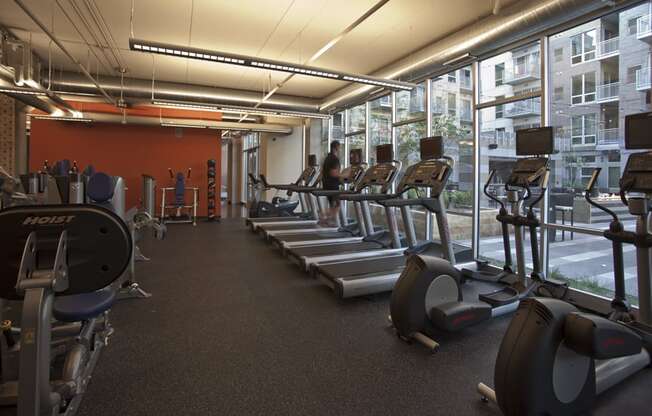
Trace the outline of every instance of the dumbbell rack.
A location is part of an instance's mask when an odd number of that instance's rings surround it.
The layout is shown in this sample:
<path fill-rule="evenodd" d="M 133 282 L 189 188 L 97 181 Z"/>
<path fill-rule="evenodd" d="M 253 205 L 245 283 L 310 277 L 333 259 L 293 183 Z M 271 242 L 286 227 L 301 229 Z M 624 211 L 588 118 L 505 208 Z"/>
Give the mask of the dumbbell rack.
<path fill-rule="evenodd" d="M 198 202 L 198 197 L 199 187 L 186 187 L 185 192 L 192 192 L 192 204 L 180 206 L 166 204 L 166 196 L 167 192 L 175 192 L 175 187 L 163 187 L 161 190 L 161 211 L 160 216 L 161 220 L 164 224 L 171 223 L 190 223 L 196 227 Z M 178 209 L 177 208 L 192 209 L 192 215 L 187 219 L 176 219 L 172 216 L 166 216 L 166 210 L 173 209 Z"/>

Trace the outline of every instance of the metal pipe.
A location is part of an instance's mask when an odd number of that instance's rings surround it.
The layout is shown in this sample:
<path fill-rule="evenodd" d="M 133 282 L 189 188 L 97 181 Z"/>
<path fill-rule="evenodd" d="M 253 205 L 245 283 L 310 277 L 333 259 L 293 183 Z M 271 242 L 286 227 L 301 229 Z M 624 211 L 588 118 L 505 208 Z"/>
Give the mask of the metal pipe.
<path fill-rule="evenodd" d="M 162 81 L 156 81 L 154 92 L 152 89 L 152 81 L 143 79 L 125 79 L 122 86 L 119 77 L 109 77 L 103 76 L 101 86 L 106 92 L 119 94 L 122 89 L 125 98 L 152 101 L 152 91 L 157 100 L 185 101 L 209 104 L 250 105 L 259 101 L 259 93 L 251 91 L 214 87 L 193 85 Z M 96 92 L 95 86 L 80 74 L 69 72 L 64 72 L 52 81 L 52 88 L 59 93 L 82 94 L 92 94 Z M 303 111 L 317 111 L 320 102 L 316 99 L 276 94 L 274 98 L 266 101 L 266 107 Z"/>
<path fill-rule="evenodd" d="M 110 104 L 116 105 L 115 101 L 102 87 L 98 82 L 86 69 L 63 45 L 27 7 L 22 0 L 13 0 L 31 19 L 34 23 L 38 25 L 43 32 L 56 44 L 73 63 L 75 63 L 82 73 L 91 81 Z"/>

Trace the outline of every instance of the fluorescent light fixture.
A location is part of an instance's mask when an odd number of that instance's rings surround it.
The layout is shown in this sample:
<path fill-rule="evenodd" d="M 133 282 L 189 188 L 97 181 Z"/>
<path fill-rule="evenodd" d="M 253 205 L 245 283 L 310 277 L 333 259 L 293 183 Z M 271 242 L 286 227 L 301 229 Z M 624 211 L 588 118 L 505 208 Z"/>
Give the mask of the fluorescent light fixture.
<path fill-rule="evenodd" d="M 221 107 L 221 110 L 225 113 L 270 116 L 283 117 L 298 118 L 306 118 L 329 119 L 331 115 L 320 113 L 301 112 L 293 111 L 277 110 L 257 108 L 241 107 L 230 106 L 228 107 Z"/>
<path fill-rule="evenodd" d="M 215 105 L 207 104 L 203 104 L 184 102 L 171 101 L 161 100 L 153 100 L 151 104 L 155 105 L 173 108 L 186 109 L 192 110 L 205 111 L 220 112 L 219 106 Z"/>
<path fill-rule="evenodd" d="M 321 113 L 303 112 L 257 108 L 250 107 L 228 106 L 227 107 L 217 104 L 196 103 L 164 100 L 153 100 L 151 104 L 174 108 L 186 109 L 204 111 L 213 111 L 225 113 L 251 115 L 272 116 L 298 118 L 306 118 L 329 119 L 330 115 Z"/>
<path fill-rule="evenodd" d="M 47 93 L 43 91 L 28 88 L 12 87 L 0 87 L 0 93 L 9 94 L 25 95 L 42 96 L 46 96 Z"/>
<path fill-rule="evenodd" d="M 467 61 L 472 61 L 476 59 L 476 57 L 467 52 L 463 54 L 451 59 L 447 61 L 442 64 L 444 66 L 450 66 L 460 64 Z"/>
<path fill-rule="evenodd" d="M 187 128 L 204 129 L 209 127 L 205 125 L 189 124 L 180 123 L 168 122 L 162 122 L 160 125 L 163 127 Z"/>
<path fill-rule="evenodd" d="M 57 121 L 76 122 L 89 123 L 93 122 L 93 120 L 88 118 L 78 117 L 51 116 L 49 115 L 30 115 L 31 118 L 42 120 L 53 120 Z"/>
<path fill-rule="evenodd" d="M 415 84 L 387 79 L 355 74 L 345 73 L 321 68 L 247 56 L 175 45 L 130 38 L 129 43 L 130 49 L 134 51 L 159 54 L 213 62 L 223 63 L 291 73 L 295 74 L 368 84 L 399 90 L 405 90 L 409 91 L 416 88 Z"/>

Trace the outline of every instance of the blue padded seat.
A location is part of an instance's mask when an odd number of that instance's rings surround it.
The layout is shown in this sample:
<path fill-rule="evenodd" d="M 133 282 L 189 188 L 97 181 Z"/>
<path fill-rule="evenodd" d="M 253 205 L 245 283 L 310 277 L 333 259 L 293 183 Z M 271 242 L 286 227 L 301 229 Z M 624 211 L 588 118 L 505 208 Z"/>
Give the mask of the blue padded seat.
<path fill-rule="evenodd" d="M 96 172 L 89 180 L 87 186 L 87 194 L 90 199 L 95 202 L 101 203 L 109 201 L 113 197 L 114 193 L 115 183 L 113 177 L 102 172 Z"/>
<path fill-rule="evenodd" d="M 116 297 L 116 292 L 111 289 L 104 289 L 94 292 L 65 296 L 60 296 L 56 298 L 53 306 L 53 315 L 55 319 L 64 322 L 74 322 L 86 320 L 96 317 L 109 310 L 112 306 Z"/>
<path fill-rule="evenodd" d="M 175 204 L 178 208 L 185 204 L 185 178 L 182 172 L 178 172 L 176 175 L 176 179 L 174 192 L 175 196 Z"/>

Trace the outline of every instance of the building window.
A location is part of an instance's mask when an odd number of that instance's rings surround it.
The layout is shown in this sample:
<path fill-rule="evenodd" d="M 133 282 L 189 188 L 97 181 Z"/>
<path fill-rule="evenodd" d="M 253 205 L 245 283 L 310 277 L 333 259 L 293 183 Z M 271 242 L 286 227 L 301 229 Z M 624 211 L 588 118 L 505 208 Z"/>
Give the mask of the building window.
<path fill-rule="evenodd" d="M 640 16 L 638 17 L 632 18 L 627 21 L 627 33 L 630 35 L 635 35 L 637 32 L 637 22 Z"/>
<path fill-rule="evenodd" d="M 563 94 L 564 88 L 562 87 L 555 87 L 554 90 L 554 99 L 555 101 L 559 101 L 563 100 Z"/>
<path fill-rule="evenodd" d="M 505 68 L 505 65 L 506 64 L 503 63 L 495 65 L 495 86 L 497 87 L 503 85 Z"/>
<path fill-rule="evenodd" d="M 587 114 L 585 115 L 573 116 L 571 119 L 571 142 L 574 146 L 587 145 L 592 145 L 596 143 L 596 114 Z"/>
<path fill-rule="evenodd" d="M 450 93 L 448 93 L 448 114 L 454 117 L 457 113 L 457 105 L 456 94 Z"/>
<path fill-rule="evenodd" d="M 577 64 L 595 59 L 596 55 L 596 30 L 594 29 L 571 37 L 571 64 Z"/>
<path fill-rule="evenodd" d="M 571 82 L 571 92 L 572 90 L 571 104 L 574 105 L 595 102 L 596 98 L 596 81 L 595 72 L 589 72 L 579 75 L 573 76 Z"/>
<path fill-rule="evenodd" d="M 501 105 L 496 105 L 495 110 L 495 119 L 500 119 L 504 117 L 504 104 L 499 104 Z"/>
<path fill-rule="evenodd" d="M 619 182 L 621 173 L 620 171 L 620 167 L 609 167 L 608 172 L 608 184 L 609 188 L 619 188 Z"/>
<path fill-rule="evenodd" d="M 454 71 L 447 75 L 448 81 L 448 82 L 453 83 L 455 83 L 457 80 L 456 76 L 456 72 Z"/>
<path fill-rule="evenodd" d="M 643 67 L 640 65 L 634 65 L 636 66 L 628 67 L 627 70 L 626 82 L 629 84 L 635 83 L 636 81 L 636 75 L 637 71 L 641 69 Z"/>
<path fill-rule="evenodd" d="M 554 50 L 554 54 L 555 62 L 561 62 L 563 59 L 563 48 L 557 48 Z"/>

